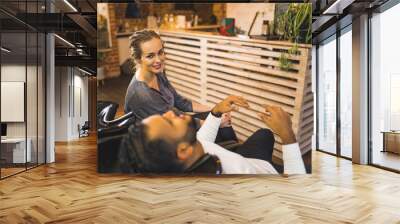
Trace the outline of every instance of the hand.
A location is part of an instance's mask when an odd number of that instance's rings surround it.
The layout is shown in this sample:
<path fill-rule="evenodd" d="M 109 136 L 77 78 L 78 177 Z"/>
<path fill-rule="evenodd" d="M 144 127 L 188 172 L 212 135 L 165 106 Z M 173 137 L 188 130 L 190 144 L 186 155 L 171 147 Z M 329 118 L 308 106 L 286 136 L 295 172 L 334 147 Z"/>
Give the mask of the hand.
<path fill-rule="evenodd" d="M 231 95 L 232 96 L 229 96 L 225 99 L 216 105 L 214 107 L 211 112 L 214 114 L 221 114 L 226 113 L 232 111 L 232 110 L 237 111 L 239 107 L 237 106 L 243 106 L 241 107 L 249 108 L 249 105 L 247 101 L 243 98 L 239 96 L 235 96 Z"/>
<path fill-rule="evenodd" d="M 221 128 L 230 127 L 231 125 L 231 115 L 229 112 L 227 113 L 222 114 L 222 116 L 221 123 L 219 127 Z"/>
<path fill-rule="evenodd" d="M 264 105 L 265 111 L 267 113 L 260 113 L 258 114 L 263 122 L 270 128 L 272 129 L 272 131 L 279 135 L 282 141 L 282 144 L 286 145 L 287 144 L 291 144 L 296 142 L 296 139 L 292 128 L 292 124 L 291 119 L 288 113 L 284 111 L 281 107 Z"/>

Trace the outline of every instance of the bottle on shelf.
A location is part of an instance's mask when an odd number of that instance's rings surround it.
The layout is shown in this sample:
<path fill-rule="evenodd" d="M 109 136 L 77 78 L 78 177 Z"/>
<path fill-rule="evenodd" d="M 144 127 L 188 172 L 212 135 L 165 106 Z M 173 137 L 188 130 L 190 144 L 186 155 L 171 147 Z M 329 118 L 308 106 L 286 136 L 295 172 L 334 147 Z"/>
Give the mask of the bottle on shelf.
<path fill-rule="evenodd" d="M 269 22 L 268 20 L 264 20 L 263 22 L 262 29 L 262 35 L 265 36 L 269 36 L 270 34 L 270 27 Z"/>
<path fill-rule="evenodd" d="M 198 26 L 198 18 L 199 20 L 197 13 L 194 17 L 194 21 L 193 25 L 194 27 Z"/>
<path fill-rule="evenodd" d="M 169 29 L 174 29 L 175 27 L 174 20 L 174 16 L 175 15 L 171 14 L 169 15 L 168 26 Z"/>
<path fill-rule="evenodd" d="M 167 29 L 168 27 L 168 23 L 169 15 L 168 14 L 164 14 L 163 19 L 161 26 L 162 29 Z"/>

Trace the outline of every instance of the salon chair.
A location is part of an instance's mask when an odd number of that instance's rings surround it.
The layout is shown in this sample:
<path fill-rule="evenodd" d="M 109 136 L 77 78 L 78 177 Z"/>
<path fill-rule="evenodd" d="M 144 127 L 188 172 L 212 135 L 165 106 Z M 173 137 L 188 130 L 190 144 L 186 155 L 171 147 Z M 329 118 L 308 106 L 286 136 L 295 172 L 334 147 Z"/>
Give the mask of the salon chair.
<path fill-rule="evenodd" d="M 117 110 L 119 106 L 118 103 L 117 103 L 110 101 L 98 101 L 96 110 L 97 117 L 99 117 L 101 112 L 105 109 L 104 108 L 111 106 L 112 107 L 108 109 L 107 112 L 106 116 L 107 120 L 113 120 L 115 117 Z"/>
<path fill-rule="evenodd" d="M 110 101 L 99 101 L 97 104 L 97 129 L 109 127 L 107 123 L 102 121 L 110 121 L 114 120 L 117 110 L 119 106 L 118 104 Z"/>
<path fill-rule="evenodd" d="M 134 124 L 136 118 L 132 112 L 126 114 L 116 119 L 112 120 L 107 120 L 108 114 L 112 108 L 112 104 L 105 108 L 99 113 L 98 120 L 99 125 L 97 142 L 98 146 L 98 173 L 116 173 L 120 172 L 119 163 L 119 147 L 122 139 L 127 132 L 130 125 Z"/>
<path fill-rule="evenodd" d="M 78 128 L 79 138 L 83 137 L 87 137 L 89 134 L 90 126 L 89 121 L 85 121 L 85 122 L 81 127 L 78 123 Z"/>

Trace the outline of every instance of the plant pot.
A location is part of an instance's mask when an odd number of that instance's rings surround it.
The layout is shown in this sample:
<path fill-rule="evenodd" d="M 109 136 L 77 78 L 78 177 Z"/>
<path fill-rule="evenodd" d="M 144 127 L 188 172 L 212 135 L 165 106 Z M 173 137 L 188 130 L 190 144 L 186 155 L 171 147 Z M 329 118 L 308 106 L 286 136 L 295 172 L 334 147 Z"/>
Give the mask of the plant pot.
<path fill-rule="evenodd" d="M 279 35 L 267 35 L 266 38 L 268 40 L 283 40 L 281 36 Z"/>

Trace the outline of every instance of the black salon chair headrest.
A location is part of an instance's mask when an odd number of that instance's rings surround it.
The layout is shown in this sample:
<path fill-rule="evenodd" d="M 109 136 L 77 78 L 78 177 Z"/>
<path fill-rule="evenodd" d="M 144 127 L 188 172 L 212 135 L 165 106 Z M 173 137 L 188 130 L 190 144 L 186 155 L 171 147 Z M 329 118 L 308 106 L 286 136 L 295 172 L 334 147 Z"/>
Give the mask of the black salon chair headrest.
<path fill-rule="evenodd" d="M 122 140 L 125 135 L 128 131 L 129 125 L 124 125 L 122 126 L 116 126 L 107 128 L 99 129 L 98 132 L 98 137 L 97 141 L 98 147 L 98 162 L 97 164 L 99 173 L 116 173 L 120 172 L 119 163 L 119 148 Z"/>
<path fill-rule="evenodd" d="M 110 101 L 97 101 L 97 106 L 96 111 L 97 109 L 96 113 L 97 115 L 106 107 L 110 105 L 112 105 L 114 109 L 115 107 L 115 112 L 116 112 L 119 106 L 118 103 L 117 103 Z M 112 117 L 108 117 L 110 118 L 108 119 L 113 119 L 115 115 L 110 114 L 110 116 L 112 115 Z"/>
<path fill-rule="evenodd" d="M 121 141 L 124 136 L 128 131 L 128 127 L 136 122 L 136 117 L 133 112 L 128 113 L 116 119 L 109 120 L 107 115 L 112 107 L 112 105 L 109 105 L 100 112 L 98 116 L 98 137 L 97 141 L 98 145 L 98 172 L 103 173 L 109 173 L 120 172 L 118 156 L 119 156 L 119 148 Z"/>

